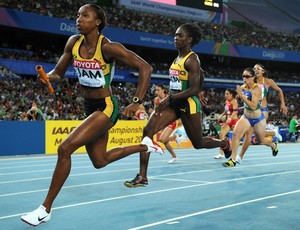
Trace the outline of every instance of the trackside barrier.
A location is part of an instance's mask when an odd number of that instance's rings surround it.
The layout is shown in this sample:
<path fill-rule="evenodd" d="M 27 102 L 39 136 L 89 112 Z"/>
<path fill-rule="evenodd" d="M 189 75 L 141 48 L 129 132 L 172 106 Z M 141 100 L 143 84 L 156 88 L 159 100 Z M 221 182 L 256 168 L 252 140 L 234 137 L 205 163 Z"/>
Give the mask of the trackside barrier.
<path fill-rule="evenodd" d="M 37 121 L 33 122 L 29 121 L 0 121 L 0 156 L 26 155 L 29 154 L 45 154 L 45 122 L 41 121 Z"/>
<path fill-rule="evenodd" d="M 29 154 L 56 154 L 59 144 L 83 121 L 59 121 L 0 121 L 0 156 L 28 155 Z M 107 146 L 107 150 L 119 146 L 126 146 L 138 144 L 141 142 L 142 138 L 143 129 L 146 124 L 146 121 L 126 121 L 120 120 L 109 132 L 109 138 Z M 188 148 L 192 146 L 189 140 L 180 144 L 180 148 Z M 81 147 L 75 153 L 82 153 L 86 152 L 85 147 Z M 170 143 L 173 148 L 178 148 L 178 147 L 175 141 L 171 141 Z M 157 140 L 156 135 L 153 139 Z"/>

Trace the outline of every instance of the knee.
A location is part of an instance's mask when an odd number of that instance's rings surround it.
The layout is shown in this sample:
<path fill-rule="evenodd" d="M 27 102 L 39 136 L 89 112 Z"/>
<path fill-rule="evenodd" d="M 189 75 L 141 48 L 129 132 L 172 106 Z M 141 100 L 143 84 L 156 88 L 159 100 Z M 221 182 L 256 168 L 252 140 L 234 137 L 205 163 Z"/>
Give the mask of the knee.
<path fill-rule="evenodd" d="M 198 141 L 196 142 L 192 142 L 193 147 L 196 149 L 200 149 L 204 148 L 204 141 Z"/>
<path fill-rule="evenodd" d="M 106 153 L 100 152 L 95 153 L 95 152 L 93 153 L 89 151 L 88 150 L 88 154 L 92 163 L 94 167 L 94 168 L 98 169 L 103 168 L 110 163 L 109 162 L 109 161 L 107 157 Z M 98 156 L 96 157 L 93 156 Z"/>
<path fill-rule="evenodd" d="M 223 132 L 220 132 L 219 137 L 219 139 L 222 139 L 220 140 L 224 139 L 225 135 Z"/>
<path fill-rule="evenodd" d="M 257 144 L 260 145 L 265 145 L 267 142 L 266 143 L 265 139 L 261 140 L 257 138 Z"/>
<path fill-rule="evenodd" d="M 233 139 L 239 138 L 240 135 L 236 132 L 233 132 L 232 136 L 232 140 Z"/>
<path fill-rule="evenodd" d="M 236 139 L 240 140 L 242 138 L 242 134 L 243 133 L 239 132 L 235 131 L 237 132 L 233 132 L 232 137 L 232 139 Z M 247 135 L 245 135 L 244 138 L 246 140 L 248 140 L 249 139 Z"/>
<path fill-rule="evenodd" d="M 193 145 L 195 149 L 201 149 L 204 148 L 200 145 Z"/>
<path fill-rule="evenodd" d="M 166 142 L 167 144 L 167 139 L 165 138 L 159 138 L 159 141 L 165 144 Z"/>
<path fill-rule="evenodd" d="M 104 168 L 108 163 L 101 161 L 97 162 L 99 161 L 95 162 L 92 162 L 94 167 L 94 168 L 99 169 Z"/>
<path fill-rule="evenodd" d="M 70 157 L 70 154 L 68 152 L 68 147 L 64 144 L 60 144 L 57 150 L 58 156 L 58 160 Z"/>
<path fill-rule="evenodd" d="M 58 157 L 61 158 L 69 158 L 74 151 L 79 147 L 75 145 L 76 144 L 71 141 L 71 140 L 67 138 L 67 139 L 62 142 L 59 146 L 57 150 L 58 154 Z"/>

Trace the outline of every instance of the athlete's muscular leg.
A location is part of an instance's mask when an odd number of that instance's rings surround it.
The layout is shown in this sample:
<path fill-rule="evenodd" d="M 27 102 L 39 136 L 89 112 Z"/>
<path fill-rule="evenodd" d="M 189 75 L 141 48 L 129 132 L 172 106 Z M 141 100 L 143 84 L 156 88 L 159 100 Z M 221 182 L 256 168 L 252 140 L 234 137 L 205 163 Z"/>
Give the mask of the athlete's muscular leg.
<path fill-rule="evenodd" d="M 240 153 L 240 155 L 239 153 L 241 159 L 243 159 L 243 157 L 247 150 L 251 142 L 252 136 L 252 135 L 254 131 L 253 127 L 252 127 L 247 131 L 246 132 L 244 136 L 244 139 Z"/>
<path fill-rule="evenodd" d="M 266 137 L 271 136 L 276 136 L 276 135 L 275 131 L 267 130 L 266 129 L 265 135 Z M 269 117 L 268 111 L 263 111 L 264 116 L 267 122 L 268 119 L 268 115 Z"/>
<path fill-rule="evenodd" d="M 241 139 L 244 135 L 247 130 L 251 127 L 249 121 L 243 115 L 238 121 L 235 126 L 233 133 L 231 146 L 232 150 L 231 159 L 234 161 L 236 161 L 236 157 L 239 144 Z"/>
<path fill-rule="evenodd" d="M 141 144 L 123 147 L 118 147 L 107 150 L 108 134 L 108 132 L 107 132 L 93 142 L 87 145 L 86 146 L 87 151 L 90 158 L 95 168 L 99 169 L 113 162 L 135 153 L 147 150 L 146 146 Z"/>
<path fill-rule="evenodd" d="M 267 130 L 265 132 L 265 137 L 267 137 L 272 136 L 272 137 L 276 135 L 275 131 Z"/>
<path fill-rule="evenodd" d="M 256 135 L 258 139 L 259 144 L 268 146 L 272 148 L 273 150 L 275 147 L 275 143 L 274 145 L 273 141 L 268 138 L 265 137 L 266 121 L 265 119 L 261 120 L 261 121 L 254 125 L 254 130 Z"/>
<path fill-rule="evenodd" d="M 169 151 L 173 158 L 176 158 L 177 157 L 170 143 L 169 142 L 169 138 L 172 133 L 174 130 L 168 126 L 163 130 L 163 131 L 160 136 L 159 141 L 163 143 L 168 151 Z"/>
<path fill-rule="evenodd" d="M 71 155 L 75 150 L 84 145 L 86 145 L 94 141 L 102 135 L 108 132 L 106 131 L 113 126 L 113 123 L 108 119 L 106 115 L 99 111 L 95 112 L 85 120 L 74 130 L 71 133 L 62 143 L 58 148 L 58 160 L 53 175 L 50 187 L 46 198 L 43 204 L 46 208 L 46 211 L 49 212 L 51 208 L 53 202 L 58 193 L 69 175 L 71 167 Z"/>
<path fill-rule="evenodd" d="M 152 139 L 154 135 L 155 134 L 159 131 L 164 128 L 171 123 L 178 119 L 174 110 L 169 107 L 167 107 L 159 114 L 155 113 L 155 111 L 152 113 L 147 124 L 144 129 L 143 133 L 143 137 L 147 136 Z M 140 175 L 145 178 L 147 176 L 147 172 L 150 155 L 149 153 L 145 153 L 141 152 L 140 155 Z"/>
<path fill-rule="evenodd" d="M 229 132 L 230 130 L 231 129 L 229 125 L 225 124 L 221 127 L 220 133 L 219 136 L 220 141 L 221 139 L 222 141 Z M 220 154 L 223 155 L 223 151 L 220 147 Z"/>
<path fill-rule="evenodd" d="M 187 134 L 192 143 L 194 148 L 198 149 L 205 148 L 214 148 L 219 147 L 224 148 L 227 146 L 227 142 L 212 138 L 206 137 L 203 138 L 202 130 L 201 119 L 200 113 L 190 114 L 182 113 L 181 115 L 181 119 L 184 126 Z"/>

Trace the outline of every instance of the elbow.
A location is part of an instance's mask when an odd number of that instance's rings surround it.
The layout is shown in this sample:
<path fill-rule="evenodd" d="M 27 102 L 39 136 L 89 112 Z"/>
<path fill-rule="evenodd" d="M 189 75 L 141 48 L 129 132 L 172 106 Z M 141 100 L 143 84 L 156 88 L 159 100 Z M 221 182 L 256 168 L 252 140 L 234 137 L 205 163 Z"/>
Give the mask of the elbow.
<path fill-rule="evenodd" d="M 153 68 L 149 63 L 145 62 L 140 62 L 139 65 L 135 66 L 135 69 L 138 70 L 138 71 L 140 75 L 145 75 L 145 74 L 150 76 L 152 74 L 153 70 Z"/>
<path fill-rule="evenodd" d="M 191 95 L 198 95 L 198 93 L 199 93 L 201 89 L 200 89 L 197 87 L 193 87 L 191 90 Z"/>
<path fill-rule="evenodd" d="M 144 72 L 146 76 L 149 76 L 149 80 L 150 79 L 153 72 L 153 67 L 151 65 L 147 64 L 144 68 Z"/>
<path fill-rule="evenodd" d="M 257 109 L 258 107 L 258 105 L 253 105 L 249 106 L 252 111 L 253 109 L 253 111 Z"/>
<path fill-rule="evenodd" d="M 148 72 L 151 74 L 153 71 L 153 67 L 151 65 L 147 63 L 145 67 L 145 68 L 147 71 Z"/>

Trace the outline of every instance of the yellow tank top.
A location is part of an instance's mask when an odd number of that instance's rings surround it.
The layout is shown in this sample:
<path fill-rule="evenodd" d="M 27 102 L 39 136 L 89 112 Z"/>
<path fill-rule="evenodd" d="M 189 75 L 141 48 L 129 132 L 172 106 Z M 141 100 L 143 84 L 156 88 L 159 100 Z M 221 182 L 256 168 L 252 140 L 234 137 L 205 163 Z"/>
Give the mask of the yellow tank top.
<path fill-rule="evenodd" d="M 184 58 L 183 58 L 178 62 L 176 64 L 175 60 L 170 67 L 169 72 L 170 79 L 170 83 L 169 88 L 172 90 L 178 90 L 183 91 L 189 88 L 188 81 L 188 72 L 185 68 L 184 66 L 185 62 L 189 56 L 195 52 L 190 51 Z"/>
<path fill-rule="evenodd" d="M 93 57 L 89 59 L 82 58 L 79 53 L 79 49 L 83 41 L 84 37 L 82 34 L 79 39 L 75 43 L 72 49 L 73 61 L 73 66 L 77 74 L 80 84 L 85 86 L 98 88 L 99 87 L 109 86 L 113 78 L 115 70 L 115 63 L 107 63 L 104 59 L 102 53 L 102 43 L 104 36 L 100 35 L 98 39 L 96 50 Z"/>

